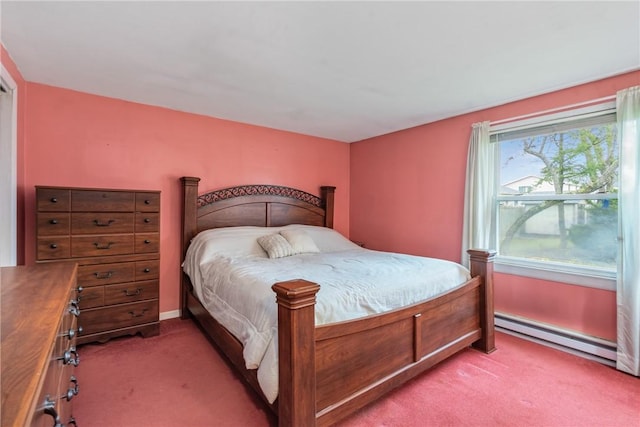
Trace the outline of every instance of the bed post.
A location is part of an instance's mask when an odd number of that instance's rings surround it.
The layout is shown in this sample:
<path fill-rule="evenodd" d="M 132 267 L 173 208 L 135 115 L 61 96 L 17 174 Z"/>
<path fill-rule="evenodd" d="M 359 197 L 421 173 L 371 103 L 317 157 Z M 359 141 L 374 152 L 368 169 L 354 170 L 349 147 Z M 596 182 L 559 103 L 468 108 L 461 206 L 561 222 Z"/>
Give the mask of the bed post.
<path fill-rule="evenodd" d="M 271 287 L 276 293 L 276 298 L 278 305 L 278 342 L 279 374 L 278 415 L 279 427 L 314 426 L 316 418 L 315 326 L 315 309 L 316 295 L 320 288 L 317 284 L 303 280 L 294 280 L 277 283 Z"/>
<path fill-rule="evenodd" d="M 470 257 L 470 270 L 472 276 L 482 276 L 482 284 L 480 290 L 480 322 L 482 330 L 482 338 L 474 343 L 473 346 L 487 353 L 495 351 L 494 299 L 493 276 L 493 262 L 496 254 L 496 250 L 486 250 L 468 249 L 468 253 Z"/>
<path fill-rule="evenodd" d="M 181 180 L 183 184 L 183 200 L 181 246 L 181 261 L 185 260 L 186 251 L 191 239 L 197 234 L 197 207 L 198 185 L 200 178 L 194 177 L 182 177 Z M 188 286 L 186 274 L 181 270 L 180 310 L 182 319 L 188 318 L 188 311 L 187 307 L 188 295 Z"/>
<path fill-rule="evenodd" d="M 337 187 L 331 186 L 321 186 L 321 198 L 324 204 L 325 212 L 325 222 L 324 226 L 329 228 L 333 228 L 334 210 L 334 204 L 335 188 Z"/>

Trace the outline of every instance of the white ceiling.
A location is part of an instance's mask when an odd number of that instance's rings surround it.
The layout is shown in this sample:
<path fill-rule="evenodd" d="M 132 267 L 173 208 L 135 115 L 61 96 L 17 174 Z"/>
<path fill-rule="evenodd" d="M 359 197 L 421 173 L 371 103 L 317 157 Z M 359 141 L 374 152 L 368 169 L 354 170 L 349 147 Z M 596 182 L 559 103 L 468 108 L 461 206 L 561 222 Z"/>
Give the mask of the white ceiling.
<path fill-rule="evenodd" d="M 329 2 L 110 1 L 39 2 L 1 0 L 0 38 L 26 80 L 130 101 L 349 142 L 376 136 L 640 68 L 640 1 L 567 1 L 519 1 Z"/>

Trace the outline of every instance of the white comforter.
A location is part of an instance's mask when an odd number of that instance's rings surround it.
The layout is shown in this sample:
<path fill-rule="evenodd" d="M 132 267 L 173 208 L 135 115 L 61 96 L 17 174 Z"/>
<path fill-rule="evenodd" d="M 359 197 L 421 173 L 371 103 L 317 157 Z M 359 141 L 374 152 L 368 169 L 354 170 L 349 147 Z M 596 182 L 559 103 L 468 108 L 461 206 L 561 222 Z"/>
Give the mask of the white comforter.
<path fill-rule="evenodd" d="M 323 252 L 301 254 L 272 260 L 252 245 L 249 251 L 239 250 L 237 241 L 230 240 L 235 247 L 231 250 L 212 250 L 209 236 L 198 236 L 193 241 L 184 264 L 184 270 L 191 278 L 196 294 L 206 309 L 224 326 L 243 343 L 247 369 L 258 369 L 258 381 L 269 402 L 276 400 L 278 383 L 277 346 L 277 306 L 271 286 L 277 282 L 295 279 L 304 279 L 320 284 L 315 313 L 316 325 L 328 324 L 391 310 L 433 297 L 457 286 L 469 279 L 469 272 L 459 264 L 443 260 L 369 250 L 358 247 L 342 237 L 331 236 L 330 244 L 318 244 Z M 324 239 L 324 233 L 338 233 L 325 228 L 314 235 L 316 241 Z M 272 228 L 258 234 L 278 232 Z"/>

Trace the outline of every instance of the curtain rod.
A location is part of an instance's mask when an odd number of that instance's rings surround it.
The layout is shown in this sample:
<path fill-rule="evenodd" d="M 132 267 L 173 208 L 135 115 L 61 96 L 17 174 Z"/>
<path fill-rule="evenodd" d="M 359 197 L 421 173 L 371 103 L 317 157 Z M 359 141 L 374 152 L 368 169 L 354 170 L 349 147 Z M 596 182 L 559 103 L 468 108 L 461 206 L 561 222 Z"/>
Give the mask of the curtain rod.
<path fill-rule="evenodd" d="M 533 117 L 540 116 L 550 113 L 561 111 L 592 104 L 595 104 L 607 101 L 614 100 L 616 97 L 616 95 L 613 95 L 605 97 L 573 104 L 561 107 L 554 108 L 542 111 L 518 116 L 500 120 L 494 121 L 490 121 L 490 125 L 494 125 L 501 124 L 524 119 Z"/>

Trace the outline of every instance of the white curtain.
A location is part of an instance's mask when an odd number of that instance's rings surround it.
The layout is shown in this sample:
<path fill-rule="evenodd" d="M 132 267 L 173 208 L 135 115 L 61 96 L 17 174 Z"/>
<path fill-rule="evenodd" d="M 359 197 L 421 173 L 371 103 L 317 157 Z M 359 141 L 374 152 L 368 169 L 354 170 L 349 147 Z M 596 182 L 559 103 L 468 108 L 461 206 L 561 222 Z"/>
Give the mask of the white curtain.
<path fill-rule="evenodd" d="M 620 153 L 619 218 L 619 237 L 620 241 L 617 282 L 617 369 L 624 371 L 636 376 L 640 376 L 640 213 L 640 85 L 617 92 L 617 106 L 618 138 Z"/>
<path fill-rule="evenodd" d="M 498 152 L 498 144 L 490 142 L 489 133 L 489 121 L 473 124 L 468 151 L 465 193 L 461 262 L 465 266 L 469 267 L 467 249 L 496 249 L 492 238 L 495 228 L 495 212 L 496 206 L 495 202 L 498 179 L 498 172 L 496 168 Z"/>

